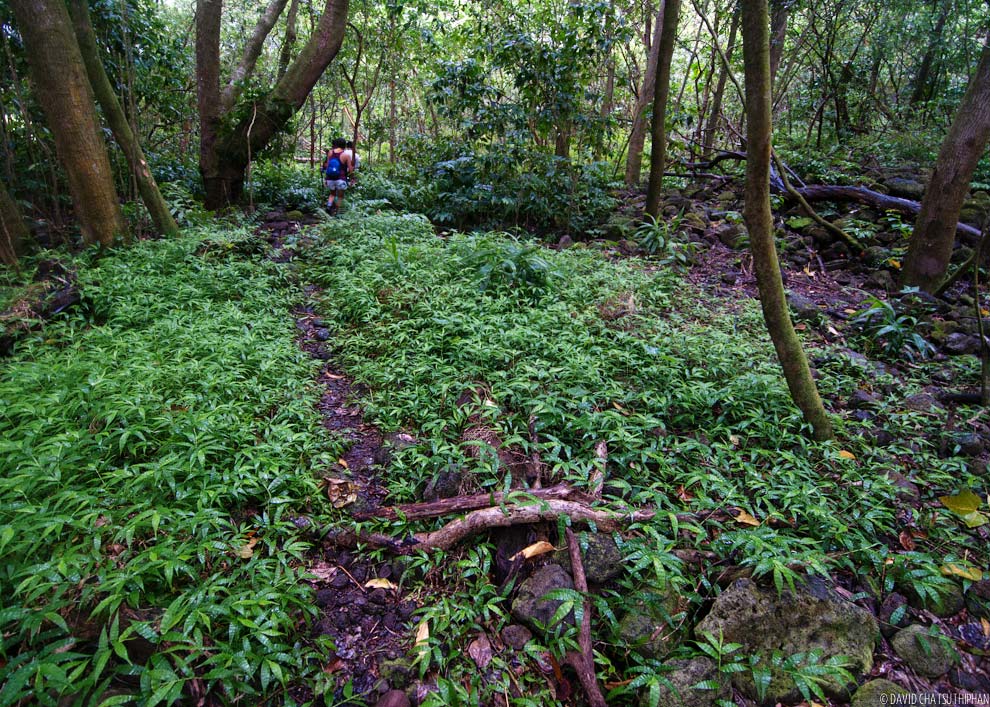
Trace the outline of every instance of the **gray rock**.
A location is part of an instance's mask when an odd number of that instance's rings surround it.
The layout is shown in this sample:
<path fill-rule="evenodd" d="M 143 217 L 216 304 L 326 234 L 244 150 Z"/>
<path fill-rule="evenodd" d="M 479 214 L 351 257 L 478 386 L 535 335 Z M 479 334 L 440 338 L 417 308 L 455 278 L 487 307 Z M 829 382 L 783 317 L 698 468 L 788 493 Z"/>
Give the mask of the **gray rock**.
<path fill-rule="evenodd" d="M 880 629 L 884 636 L 888 638 L 892 637 L 899 629 L 907 625 L 908 621 L 907 610 L 907 598 L 899 593 L 893 592 L 885 598 L 879 610 L 878 617 L 880 624 Z M 894 619 L 896 614 L 898 614 L 896 622 Z"/>
<path fill-rule="evenodd" d="M 950 334 L 946 337 L 943 349 L 946 354 L 957 356 L 975 354 L 981 350 L 979 337 L 961 332 L 955 332 Z"/>
<path fill-rule="evenodd" d="M 913 607 L 919 609 L 924 609 L 942 618 L 953 616 L 961 611 L 964 605 L 964 598 L 961 588 L 955 583 L 948 580 L 936 586 L 935 594 L 927 593 L 923 596 L 919 594 L 912 583 L 903 579 L 898 579 L 896 583 L 898 588 L 908 599 L 909 604 Z"/>
<path fill-rule="evenodd" d="M 682 221 L 683 225 L 699 231 L 705 230 L 708 226 L 708 222 L 703 215 L 693 211 L 687 211 L 684 215 Z"/>
<path fill-rule="evenodd" d="M 779 595 L 774 590 L 763 590 L 750 580 L 738 580 L 718 596 L 709 615 L 695 627 L 695 635 L 700 638 L 707 634 L 742 644 L 744 652 L 757 657 L 760 667 L 769 670 L 771 679 L 764 699 L 772 704 L 778 701 L 795 701 L 801 697 L 796 685 L 783 669 L 774 667 L 771 661 L 775 651 L 787 656 L 820 649 L 822 662 L 836 656 L 846 656 L 852 661 L 851 670 L 868 673 L 873 664 L 873 648 L 879 632 L 876 620 L 869 612 L 839 597 L 820 580 L 811 577 L 805 586 L 794 592 L 786 590 Z M 751 670 L 734 673 L 732 680 L 736 688 L 756 700 L 758 696 Z M 836 697 L 848 697 L 848 686 L 828 676 L 822 687 Z"/>
<path fill-rule="evenodd" d="M 906 397 L 903 404 L 906 409 L 919 412 L 929 412 L 942 407 L 935 397 L 928 393 L 920 393 Z"/>
<path fill-rule="evenodd" d="M 885 179 L 884 183 L 891 195 L 916 201 L 920 201 L 925 192 L 925 186 L 917 180 L 899 177 Z"/>
<path fill-rule="evenodd" d="M 410 707 L 410 701 L 406 694 L 400 690 L 391 690 L 382 696 L 376 704 L 376 707 Z"/>
<path fill-rule="evenodd" d="M 737 197 L 735 193 L 727 190 L 720 193 L 717 197 L 718 202 L 723 205 L 728 204 L 735 201 Z"/>
<path fill-rule="evenodd" d="M 514 618 L 532 628 L 541 631 L 551 628 L 551 622 L 558 609 L 562 604 L 561 600 L 543 599 L 546 594 L 556 589 L 574 589 L 573 579 L 561 565 L 551 564 L 541 568 L 519 586 L 517 595 L 511 606 L 511 613 Z M 573 624 L 575 619 L 572 612 L 561 621 Z"/>
<path fill-rule="evenodd" d="M 863 389 L 858 389 L 849 397 L 848 406 L 852 409 L 867 409 L 875 407 L 880 400 L 878 396 Z"/>
<path fill-rule="evenodd" d="M 986 442 L 982 436 L 978 434 L 969 432 L 952 434 L 949 439 L 950 449 L 958 447 L 960 455 L 968 457 L 976 457 L 981 455 L 986 449 Z"/>
<path fill-rule="evenodd" d="M 822 315 L 822 311 L 815 302 L 797 293 L 789 292 L 786 294 L 788 304 L 794 313 L 796 319 L 804 321 L 817 321 Z"/>
<path fill-rule="evenodd" d="M 983 618 L 990 619 L 990 580 L 985 579 L 971 585 L 965 595 L 965 603 L 970 615 L 976 618 Z"/>
<path fill-rule="evenodd" d="M 888 249 L 881 246 L 873 246 L 866 248 L 862 256 L 863 260 L 871 267 L 878 267 L 886 263 L 892 256 L 892 252 Z"/>
<path fill-rule="evenodd" d="M 716 230 L 716 235 L 721 243 L 734 250 L 740 250 L 745 248 L 748 241 L 748 233 L 745 227 L 740 224 L 733 224 L 729 223 L 720 225 Z"/>
<path fill-rule="evenodd" d="M 957 662 L 959 657 L 949 641 L 936 630 L 935 635 L 929 634 L 929 630 L 923 626 L 915 624 L 899 631 L 892 640 L 891 644 L 898 656 L 902 658 L 909 667 L 921 676 L 936 678 L 946 673 Z"/>
<path fill-rule="evenodd" d="M 886 476 L 895 487 L 897 496 L 909 501 L 917 501 L 920 497 L 920 491 L 917 485 L 904 475 L 893 471 L 888 471 Z"/>
<path fill-rule="evenodd" d="M 886 707 L 895 703 L 893 698 L 911 695 L 910 691 L 889 680 L 883 679 L 876 679 L 867 682 L 858 688 L 852 698 L 850 707 Z"/>
<path fill-rule="evenodd" d="M 532 633 L 524 626 L 517 624 L 510 624 L 503 629 L 500 634 L 503 642 L 508 646 L 516 650 L 522 650 L 525 646 L 532 638 Z"/>
<path fill-rule="evenodd" d="M 412 681 L 414 674 L 413 668 L 409 660 L 404 658 L 382 660 L 379 664 L 379 676 L 388 683 L 389 687 L 394 688 L 403 688 L 409 685 Z"/>
<path fill-rule="evenodd" d="M 722 282 L 728 285 L 734 285 L 738 282 L 739 274 L 735 272 L 727 272 L 722 274 L 720 278 Z"/>
<path fill-rule="evenodd" d="M 678 593 L 647 591 L 639 594 L 632 602 L 632 607 L 619 623 L 618 632 L 620 640 L 644 657 L 660 659 L 673 649 L 681 639 L 674 616 L 679 613 L 681 600 Z"/>
<path fill-rule="evenodd" d="M 558 241 L 557 245 L 558 249 L 563 250 L 569 248 L 574 245 L 574 239 L 569 235 L 564 234 Z"/>
<path fill-rule="evenodd" d="M 578 535 L 581 547 L 582 561 L 586 578 L 590 583 L 601 584 L 619 575 L 623 570 L 622 555 L 613 537 L 607 534 L 595 533 L 582 533 Z M 555 554 L 554 559 L 566 569 L 572 570 L 568 551 L 561 551 Z"/>
<path fill-rule="evenodd" d="M 897 287 L 893 277 L 889 271 L 885 270 L 877 270 L 870 274 L 865 281 L 865 285 L 879 289 L 889 292 L 894 291 Z"/>
<path fill-rule="evenodd" d="M 676 660 L 666 664 L 673 669 L 662 675 L 672 684 L 673 688 L 661 684 L 658 705 L 662 707 L 713 707 L 718 700 L 724 700 L 730 697 L 729 685 L 719 674 L 716 664 L 710 658 L 701 657 L 688 660 Z M 717 681 L 721 686 L 716 690 L 695 689 L 693 686 L 703 681 Z M 647 707 L 651 704 L 648 693 L 644 693 L 639 700 L 641 707 Z"/>

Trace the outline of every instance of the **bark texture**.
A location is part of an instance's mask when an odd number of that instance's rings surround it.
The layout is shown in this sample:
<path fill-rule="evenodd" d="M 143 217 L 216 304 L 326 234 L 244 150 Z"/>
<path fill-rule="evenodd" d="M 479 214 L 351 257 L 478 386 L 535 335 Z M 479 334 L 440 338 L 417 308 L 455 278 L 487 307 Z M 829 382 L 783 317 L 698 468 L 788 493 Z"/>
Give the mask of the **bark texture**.
<path fill-rule="evenodd" d="M 773 223 L 770 200 L 771 138 L 771 95 L 769 41 L 769 21 L 767 0 L 741 0 L 742 15 L 746 104 L 747 151 L 744 217 L 748 229 L 756 276 L 764 318 L 793 400 L 813 429 L 814 438 L 820 440 L 833 438 L 831 424 L 824 409 L 802 348 L 790 318 L 773 236 Z"/>
<path fill-rule="evenodd" d="M 139 190 L 142 199 L 158 232 L 167 235 L 177 235 L 179 229 L 162 195 L 146 161 L 142 148 L 114 92 L 99 55 L 99 50 L 91 23 L 86 0 L 70 0 L 69 5 L 77 39 L 91 86 L 117 143 L 124 153 Z"/>
<path fill-rule="evenodd" d="M 941 147 L 915 226 L 904 262 L 903 284 L 920 287 L 928 292 L 933 292 L 945 276 L 951 257 L 959 216 L 967 194 L 972 176 L 990 138 L 990 36 L 988 36 L 977 67 Z"/>
<path fill-rule="evenodd" d="M 625 171 L 625 185 L 634 186 L 638 184 L 641 176 L 642 166 L 642 155 L 644 147 L 647 126 L 646 113 L 648 108 L 653 101 L 657 67 L 663 21 L 664 3 L 662 2 L 656 20 L 642 85 L 634 107 Z"/>
<path fill-rule="evenodd" d="M 0 262 L 10 267 L 16 268 L 18 264 L 18 255 L 21 245 L 27 238 L 29 234 L 17 204 L 8 193 L 4 184 L 0 181 Z"/>
<path fill-rule="evenodd" d="M 659 216 L 662 184 L 666 159 L 666 135 L 665 124 L 670 85 L 671 64 L 679 21 L 680 0 L 665 0 L 663 18 L 654 92 L 654 104 L 651 134 L 652 139 L 650 173 L 645 213 L 655 219 Z"/>
<path fill-rule="evenodd" d="M 711 153 L 714 143 L 715 137 L 721 117 L 724 92 L 730 70 L 730 67 L 722 63 L 714 91 L 709 114 L 703 136 L 702 155 L 707 158 Z M 731 59 L 735 46 L 740 16 L 737 8 L 733 13 L 731 21 L 727 47 L 725 54 L 727 61 Z M 717 37 L 713 37 L 713 42 L 717 42 Z"/>
<path fill-rule="evenodd" d="M 197 0 L 197 86 L 201 126 L 200 167 L 206 193 L 205 207 L 215 210 L 236 202 L 241 197 L 249 158 L 260 153 L 304 104 L 317 81 L 338 53 L 343 40 L 349 0 L 328 0 L 312 34 L 271 90 L 247 109 L 239 111 L 236 102 L 236 84 L 227 84 L 234 87 L 234 102 L 226 107 L 219 90 L 220 77 L 219 32 L 222 8 L 221 0 Z M 285 3 L 273 1 L 264 14 L 249 43 L 254 43 L 259 32 L 267 35 L 274 23 L 269 14 L 279 5 L 284 8 Z M 241 80 L 248 78 L 254 70 L 247 47 L 240 65 L 247 68 Z"/>
<path fill-rule="evenodd" d="M 110 164 L 97 119 L 93 95 L 67 9 L 62 0 L 11 0 L 11 6 L 24 43 L 35 91 L 53 136 L 59 162 L 66 176 L 84 242 L 110 245 L 123 230 L 123 221 L 114 185 Z"/>

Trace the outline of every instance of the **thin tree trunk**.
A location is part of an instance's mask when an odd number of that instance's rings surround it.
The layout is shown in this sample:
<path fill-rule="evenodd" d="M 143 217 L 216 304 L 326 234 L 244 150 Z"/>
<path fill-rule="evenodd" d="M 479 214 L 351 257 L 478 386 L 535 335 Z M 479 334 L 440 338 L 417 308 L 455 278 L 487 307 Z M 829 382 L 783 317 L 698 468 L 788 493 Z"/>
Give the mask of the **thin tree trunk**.
<path fill-rule="evenodd" d="M 646 67 L 640 92 L 635 104 L 627 154 L 625 174 L 625 184 L 630 187 L 639 183 L 642 167 L 642 156 L 647 128 L 646 111 L 653 101 L 657 66 L 659 57 L 660 41 L 662 31 L 664 6 L 663 1 L 656 19 Z"/>
<path fill-rule="evenodd" d="M 942 43 L 942 35 L 950 12 L 951 4 L 948 0 L 942 0 L 941 10 L 929 39 L 929 43 L 918 70 L 909 104 L 913 106 L 921 102 L 930 96 L 930 76 L 935 57 Z"/>
<path fill-rule="evenodd" d="M 802 348 L 790 318 L 774 241 L 774 232 L 770 198 L 771 134 L 771 92 L 769 50 L 769 28 L 767 0 L 741 0 L 745 75 L 747 152 L 744 218 L 748 229 L 754 265 L 764 318 L 792 397 L 812 429 L 816 440 L 832 439 L 833 435 L 831 424 L 824 409 Z"/>
<path fill-rule="evenodd" d="M 59 162 L 66 175 L 84 242 L 111 245 L 116 236 L 123 234 L 124 227 L 107 152 L 97 119 L 93 95 L 67 9 L 61 0 L 10 0 L 24 44 L 37 97 L 45 114 L 55 142 Z"/>
<path fill-rule="evenodd" d="M 29 233 L 16 202 L 12 198 L 7 191 L 4 183 L 0 181 L 0 262 L 12 268 L 18 268 L 18 255 L 22 243 L 28 238 Z"/>
<path fill-rule="evenodd" d="M 663 24 L 654 93 L 654 104 L 651 135 L 652 139 L 650 173 L 645 214 L 655 219 L 659 217 L 662 183 L 666 157 L 666 136 L 665 123 L 670 84 L 670 71 L 678 25 L 680 5 L 680 0 L 666 0 L 663 15 Z"/>
<path fill-rule="evenodd" d="M 945 276 L 953 249 L 958 218 L 967 194 L 972 176 L 990 138 L 990 35 L 988 35 L 977 69 L 957 110 L 956 115 L 943 142 L 928 186 L 921 203 L 921 209 L 911 238 L 902 276 L 904 285 L 918 286 L 929 292 L 934 291 Z"/>
<path fill-rule="evenodd" d="M 790 6 L 795 0 L 770 0 L 771 12 L 770 50 L 770 74 L 771 88 L 775 85 L 776 76 L 781 62 L 786 36 L 787 25 Z"/>
<path fill-rule="evenodd" d="M 712 99 L 711 108 L 703 138 L 703 157 L 707 158 L 711 153 L 721 113 L 724 92 L 730 68 L 720 63 L 722 67 Z M 735 45 L 736 35 L 738 30 L 740 15 L 738 9 L 733 11 L 726 53 L 726 59 L 731 60 Z M 717 37 L 713 37 L 713 42 L 718 42 Z"/>
<path fill-rule="evenodd" d="M 171 214 L 167 205 L 149 168 L 141 147 L 114 92 L 99 56 L 99 51 L 91 23 L 86 0 L 70 0 L 69 6 L 82 56 L 94 93 L 120 147 L 126 158 L 142 199 L 158 232 L 167 235 L 177 235 L 180 229 Z"/>

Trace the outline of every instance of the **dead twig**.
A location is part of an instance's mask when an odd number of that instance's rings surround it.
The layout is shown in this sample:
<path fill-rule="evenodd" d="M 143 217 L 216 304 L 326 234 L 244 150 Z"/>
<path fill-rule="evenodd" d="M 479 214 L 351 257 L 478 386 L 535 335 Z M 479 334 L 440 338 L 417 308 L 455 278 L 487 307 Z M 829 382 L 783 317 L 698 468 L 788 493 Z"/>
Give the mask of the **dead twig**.
<path fill-rule="evenodd" d="M 606 707 L 606 702 L 596 679 L 590 629 L 591 619 L 591 604 L 587 598 L 588 588 L 578 542 L 572 530 L 565 529 L 575 587 L 584 597 L 584 606 L 579 633 L 579 641 L 580 653 L 568 652 L 567 661 L 577 671 L 578 678 L 588 697 L 591 707 Z"/>

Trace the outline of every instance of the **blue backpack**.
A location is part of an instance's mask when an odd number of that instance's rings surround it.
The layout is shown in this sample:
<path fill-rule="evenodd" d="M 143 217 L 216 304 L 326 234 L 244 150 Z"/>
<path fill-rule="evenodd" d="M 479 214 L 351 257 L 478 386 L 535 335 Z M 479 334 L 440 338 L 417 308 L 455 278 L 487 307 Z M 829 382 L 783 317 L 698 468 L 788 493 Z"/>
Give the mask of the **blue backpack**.
<path fill-rule="evenodd" d="M 344 178 L 344 168 L 341 159 L 342 153 L 331 153 L 328 158 L 325 170 L 325 175 L 328 180 L 338 180 Z"/>

